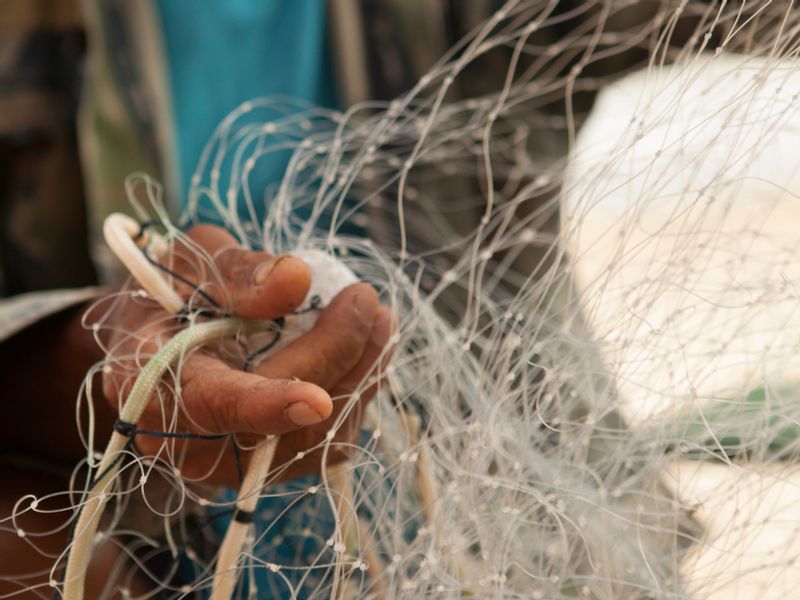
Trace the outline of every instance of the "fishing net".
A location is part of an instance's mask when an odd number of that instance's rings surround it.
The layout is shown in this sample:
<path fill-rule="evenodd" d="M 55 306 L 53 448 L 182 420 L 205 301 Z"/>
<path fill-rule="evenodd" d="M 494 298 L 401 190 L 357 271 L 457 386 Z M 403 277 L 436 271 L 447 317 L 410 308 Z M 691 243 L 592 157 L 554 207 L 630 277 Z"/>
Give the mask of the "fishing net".
<path fill-rule="evenodd" d="M 158 185 L 145 176 L 132 177 L 129 190 L 138 218 L 172 244 L 196 221 L 223 224 L 246 249 L 325 254 L 374 286 L 397 317 L 393 358 L 358 386 L 332 424 L 334 431 L 359 404 L 359 392 L 383 377 L 345 461 L 311 476 L 275 484 L 286 464 L 274 464 L 236 568 L 235 597 L 362 598 L 789 598 L 798 575 L 797 440 L 798 280 L 800 269 L 798 226 L 798 14 L 791 4 L 706 2 L 509 2 L 448 51 L 408 93 L 390 102 L 361 104 L 341 113 L 270 97 L 245 103 L 219 124 L 198 165 L 183 216 L 166 215 Z M 97 536 L 125 550 L 117 568 L 161 597 L 206 597 L 210 592 L 219 546 L 232 518 L 236 493 L 182 478 L 174 439 L 165 439 L 155 457 L 124 449 L 105 492 L 111 498 Z M 89 454 L 74 476 L 65 526 L 73 522 L 98 474 L 95 452 L 105 445 L 85 429 Z M 86 321 L 100 339 L 115 328 L 114 312 L 140 292 L 133 284 L 89 310 Z M 243 365 L 263 334 L 240 331 L 216 350 L 232 364 Z M 259 177 L 259 160 L 285 155 L 286 175 L 275 183 Z M 159 394 L 179 397 L 180 356 L 167 370 Z M 54 559 L 50 582 L 59 591 L 68 551 Z M 174 425 L 180 401 L 165 405 L 164 432 Z M 85 415 L 96 400 L 87 384 L 77 408 Z M 21 500 L 15 514 L 38 510 L 43 498 Z M 204 314 L 172 326 L 175 332 L 214 318 Z M 219 279 L 210 262 L 198 289 Z M 316 447 L 331 453 L 339 441 L 331 434 Z M 313 276 L 336 280 L 324 266 Z M 197 293 L 188 304 L 208 308 Z"/>

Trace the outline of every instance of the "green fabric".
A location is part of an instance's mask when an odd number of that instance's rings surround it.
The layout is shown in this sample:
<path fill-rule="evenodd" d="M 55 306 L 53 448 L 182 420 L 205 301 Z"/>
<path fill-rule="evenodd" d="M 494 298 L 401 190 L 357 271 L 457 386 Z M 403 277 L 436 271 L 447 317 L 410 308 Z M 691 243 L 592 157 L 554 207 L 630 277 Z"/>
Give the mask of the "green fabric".
<path fill-rule="evenodd" d="M 692 411 L 667 420 L 653 431 L 654 439 L 682 439 L 689 450 L 680 452 L 682 456 L 693 456 L 699 459 L 724 460 L 751 458 L 752 450 L 768 451 L 772 460 L 787 459 L 797 454 L 800 433 L 800 385 L 786 384 L 772 388 L 760 387 L 752 390 L 743 400 L 715 400 Z M 765 437 L 770 441 L 764 446 Z"/>

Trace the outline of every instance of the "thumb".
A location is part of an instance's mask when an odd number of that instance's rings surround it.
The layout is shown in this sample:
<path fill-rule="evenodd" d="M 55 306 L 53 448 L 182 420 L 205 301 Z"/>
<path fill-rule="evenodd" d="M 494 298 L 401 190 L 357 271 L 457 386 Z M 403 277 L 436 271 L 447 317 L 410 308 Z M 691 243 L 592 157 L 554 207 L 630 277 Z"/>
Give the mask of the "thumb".
<path fill-rule="evenodd" d="M 181 373 L 183 407 L 187 416 L 194 424 L 196 429 L 213 433 L 231 433 L 280 434 L 318 423 L 329 417 L 333 408 L 331 398 L 325 390 L 315 384 L 289 379 L 271 379 L 233 369 L 220 360 L 196 352 L 185 364 Z"/>

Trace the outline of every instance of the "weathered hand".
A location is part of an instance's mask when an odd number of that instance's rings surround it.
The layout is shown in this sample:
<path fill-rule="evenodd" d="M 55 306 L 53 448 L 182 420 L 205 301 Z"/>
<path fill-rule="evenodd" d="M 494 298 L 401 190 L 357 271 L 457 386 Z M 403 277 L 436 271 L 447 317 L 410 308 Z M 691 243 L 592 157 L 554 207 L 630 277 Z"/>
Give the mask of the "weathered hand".
<path fill-rule="evenodd" d="M 178 372 L 179 385 L 165 386 L 151 401 L 137 425 L 139 429 L 168 430 L 206 435 L 235 434 L 238 442 L 247 448 L 267 434 L 282 434 L 273 465 L 278 466 L 322 442 L 351 392 L 386 359 L 385 348 L 392 332 L 392 313 L 380 305 L 374 288 L 360 282 L 344 289 L 325 307 L 313 329 L 253 368 L 249 374 L 208 351 L 196 351 L 187 357 Z M 310 272 L 303 262 L 291 256 L 275 256 L 240 249 L 232 236 L 218 227 L 203 225 L 188 231 L 188 242 L 175 247 L 163 261 L 188 281 L 197 282 L 216 303 L 238 316 L 255 319 L 274 319 L 292 312 L 303 302 L 310 284 Z M 110 355 L 103 377 L 104 394 L 111 402 L 122 403 L 142 366 L 181 325 L 150 299 L 127 295 L 114 310 L 113 327 L 107 341 Z M 214 484 L 239 484 L 232 440 L 169 440 L 140 434 L 135 441 L 139 452 L 147 457 L 158 454 L 178 467 L 184 477 Z M 378 383 L 377 378 L 360 393 L 357 405 L 337 431 L 329 460 L 341 460 L 358 431 L 363 405 L 373 397 Z M 320 452 L 310 452 L 301 460 L 295 460 L 282 474 L 285 479 L 320 469 Z M 197 299 L 197 290 L 179 282 L 175 285 L 185 298 Z M 241 452 L 242 463 L 246 468 L 248 452 Z"/>

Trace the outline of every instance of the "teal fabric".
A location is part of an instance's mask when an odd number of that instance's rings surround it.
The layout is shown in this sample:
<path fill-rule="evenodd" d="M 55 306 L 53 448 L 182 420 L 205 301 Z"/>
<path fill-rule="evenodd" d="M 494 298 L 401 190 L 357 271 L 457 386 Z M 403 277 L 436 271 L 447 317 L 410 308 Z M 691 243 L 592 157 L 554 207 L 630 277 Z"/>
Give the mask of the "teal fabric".
<path fill-rule="evenodd" d="M 304 100 L 319 106 L 336 108 L 333 77 L 327 49 L 326 4 L 323 0 L 206 0 L 199 4 L 193 0 L 156 0 L 163 30 L 172 99 L 177 157 L 184 205 L 194 170 L 206 143 L 221 120 L 243 102 L 259 97 L 280 95 Z M 334 530 L 334 521 L 326 498 L 306 495 L 304 491 L 317 480 L 313 476 L 280 486 L 278 495 L 260 502 L 254 528 L 261 537 L 278 515 L 282 515 L 280 532 L 273 531 L 258 546 L 258 553 L 263 560 L 287 566 L 312 564 L 327 547 L 326 542 Z M 262 566 L 252 569 L 253 578 L 244 578 L 240 584 L 260 598 L 304 598 L 309 590 L 321 583 L 322 574 L 288 570 L 288 575 L 276 575 Z M 260 158 L 257 166 L 258 188 L 265 189 L 282 178 L 290 157 L 290 152 L 279 152 Z M 221 540 L 230 522 L 230 513 L 212 519 L 212 527 Z M 182 569 L 189 583 L 198 575 L 186 560 Z M 237 496 L 235 491 L 227 489 L 222 499 L 232 501 Z M 312 526 L 315 535 L 300 534 Z M 259 206 L 260 218 L 266 207 Z M 203 219 L 213 221 L 212 215 Z"/>
<path fill-rule="evenodd" d="M 320 486 L 320 476 L 312 475 L 281 484 L 270 489 L 268 496 L 259 500 L 252 529 L 257 541 L 252 551 L 256 559 L 246 572 L 250 576 L 241 578 L 240 592 L 233 597 L 279 600 L 304 600 L 312 596 L 324 597 L 332 584 L 330 565 L 338 559 L 330 543 L 335 533 L 335 520 L 327 495 L 321 491 L 313 494 L 307 493 L 311 486 Z M 391 465 L 381 460 L 381 454 L 376 451 L 373 431 L 361 428 L 359 446 L 366 449 L 366 461 L 354 468 L 352 481 L 357 483 L 363 493 L 370 489 L 370 501 L 359 508 L 359 514 L 370 523 L 374 517 L 369 507 L 379 507 L 390 521 L 405 523 L 394 534 L 403 536 L 409 544 L 421 525 L 416 514 L 409 513 L 400 518 L 392 512 L 397 503 L 395 492 L 397 482 L 380 471 Z M 230 511 L 221 512 L 217 509 L 216 517 L 212 516 L 211 528 L 216 536 L 213 547 L 218 548 L 231 522 Z M 366 572 L 349 573 L 352 584 L 358 589 L 370 586 Z M 228 489 L 219 501 L 234 503 L 237 493 Z M 195 571 L 189 581 L 196 581 L 203 573 Z M 279 565 L 279 573 L 274 572 L 266 565 Z"/>
<path fill-rule="evenodd" d="M 302 99 L 318 105 L 332 108 L 337 105 L 328 47 L 326 20 L 326 2 L 319 0 L 205 0 L 201 3 L 191 0 L 155 0 L 162 24 L 174 117 L 176 147 L 184 204 L 192 175 L 205 144 L 221 120 L 242 102 L 264 96 L 279 95 Z M 265 186 L 281 179 L 289 157 L 287 152 L 269 156 L 259 161 L 259 176 Z"/>

